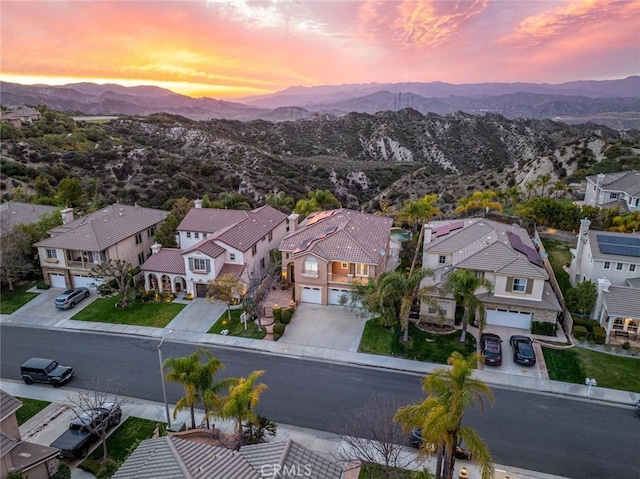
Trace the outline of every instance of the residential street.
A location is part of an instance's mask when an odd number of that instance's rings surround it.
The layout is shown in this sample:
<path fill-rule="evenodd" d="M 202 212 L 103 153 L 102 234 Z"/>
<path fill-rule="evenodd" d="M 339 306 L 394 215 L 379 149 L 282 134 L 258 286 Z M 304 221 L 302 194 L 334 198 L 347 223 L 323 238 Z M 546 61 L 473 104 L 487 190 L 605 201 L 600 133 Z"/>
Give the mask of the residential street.
<path fill-rule="evenodd" d="M 563 476 L 584 479 L 632 477 L 640 467 L 640 458 L 637 453 L 637 441 L 640 424 L 631 409 L 571 399 L 494 388 L 496 403 L 482 415 L 477 409 L 469 410 L 465 417 L 467 424 L 476 427 L 489 444 L 496 462 Z M 403 405 L 421 398 L 419 376 L 323 362 L 289 358 L 237 349 L 210 348 L 227 366 L 224 374 L 234 376 L 245 375 L 256 369 L 266 369 L 264 381 L 269 387 L 260 403 L 261 412 L 277 422 L 335 432 L 342 425 L 348 425 L 351 414 L 372 396 L 385 395 Z M 127 396 L 158 401 L 162 400 L 156 340 L 93 333 L 57 331 L 2 325 L 0 331 L 1 378 L 19 379 L 19 365 L 31 356 L 50 357 L 75 368 L 76 376 L 69 382 L 69 387 L 85 387 L 91 378 L 113 379 Z M 166 340 L 162 350 L 164 357 L 183 356 L 195 350 L 193 345 L 174 343 Z M 180 386 L 168 383 L 169 402 L 174 403 L 181 395 Z"/>

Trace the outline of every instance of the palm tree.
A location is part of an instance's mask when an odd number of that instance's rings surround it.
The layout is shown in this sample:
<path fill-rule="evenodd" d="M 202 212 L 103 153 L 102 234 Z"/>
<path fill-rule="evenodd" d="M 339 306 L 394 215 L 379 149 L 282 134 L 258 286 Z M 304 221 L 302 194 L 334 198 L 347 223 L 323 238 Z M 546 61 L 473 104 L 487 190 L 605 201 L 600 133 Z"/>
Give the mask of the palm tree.
<path fill-rule="evenodd" d="M 633 211 L 635 212 L 622 215 L 615 216 L 612 221 L 614 226 L 608 229 L 612 231 L 634 233 L 640 231 L 640 210 Z"/>
<path fill-rule="evenodd" d="M 475 190 L 471 196 L 469 205 L 471 208 L 475 208 L 482 209 L 485 215 L 488 214 L 489 210 L 495 210 L 499 212 L 503 211 L 502 205 L 497 199 L 497 193 L 492 190 L 485 190 L 481 192 Z"/>
<path fill-rule="evenodd" d="M 379 210 L 373 213 L 377 216 L 394 217 L 397 215 L 396 209 L 390 201 L 386 200 L 379 200 L 378 202 L 379 206 Z"/>
<path fill-rule="evenodd" d="M 294 198 L 287 196 L 284 191 L 281 191 L 276 194 L 269 194 L 266 198 L 266 204 L 274 208 L 289 214 L 293 210 L 294 204 Z"/>
<path fill-rule="evenodd" d="M 176 358 L 169 358 L 165 360 L 163 366 L 171 370 L 164 377 L 169 381 L 176 382 L 183 386 L 185 394 L 176 404 L 173 416 L 175 420 L 178 413 L 186 408 L 190 409 L 192 428 L 196 428 L 195 415 L 195 406 L 200 400 L 198 383 L 200 379 L 200 372 L 197 365 L 199 362 L 199 353 L 197 351 L 189 356 Z"/>
<path fill-rule="evenodd" d="M 485 312 L 484 304 L 477 298 L 475 293 L 478 289 L 485 288 L 490 294 L 494 288 L 491 282 L 483 277 L 476 276 L 472 271 L 464 269 L 456 269 L 448 275 L 441 290 L 445 294 L 453 294 L 457 303 L 462 305 L 464 309 L 462 320 L 462 333 L 459 341 L 465 343 L 468 320 L 471 314 L 474 313 L 481 332 L 484 326 Z"/>
<path fill-rule="evenodd" d="M 241 446 L 243 424 L 248 421 L 255 425 L 258 421 L 258 418 L 254 411 L 263 392 L 268 388 L 266 384 L 256 384 L 256 382 L 266 371 L 258 369 L 245 378 L 239 378 L 235 384 L 229 388 L 229 393 L 222 401 L 222 406 L 216 414 L 219 418 L 234 419 L 237 442 L 237 449 Z"/>
<path fill-rule="evenodd" d="M 510 199 L 511 206 L 516 207 L 519 201 L 520 201 L 521 195 L 521 191 L 519 187 L 520 186 L 513 186 L 507 190 L 507 194 Z"/>
<path fill-rule="evenodd" d="M 553 192 L 555 197 L 557 198 L 558 197 L 557 193 L 562 193 L 562 197 L 564 198 L 569 190 L 569 186 L 562 180 L 556 180 L 549 188 L 549 192 Z"/>
<path fill-rule="evenodd" d="M 532 191 L 535 190 L 536 186 L 536 183 L 531 181 L 525 183 L 525 189 L 527 192 L 527 201 L 530 199 Z"/>
<path fill-rule="evenodd" d="M 417 200 L 405 200 L 402 208 L 396 217 L 396 222 L 400 224 L 411 224 L 414 235 L 417 232 L 419 224 L 429 221 L 435 216 L 441 216 L 441 212 L 437 206 L 437 194 L 428 194 Z"/>
<path fill-rule="evenodd" d="M 542 188 L 541 192 L 541 196 L 544 197 L 545 195 L 545 189 L 548 184 L 549 184 L 551 177 L 549 174 L 545 174 L 541 175 L 537 178 L 536 183 Z"/>
<path fill-rule="evenodd" d="M 471 197 L 462 197 L 464 198 L 459 198 L 457 201 L 458 205 L 454 211 L 458 214 L 464 214 L 465 218 L 467 215 L 468 211 L 472 209 L 471 201 Z"/>
<path fill-rule="evenodd" d="M 210 427 L 210 417 L 215 415 L 222 409 L 222 403 L 221 394 L 237 383 L 237 378 L 224 378 L 219 381 L 215 381 L 215 375 L 221 370 L 225 368 L 224 364 L 217 358 L 212 356 L 210 352 L 201 348 L 198 352 L 205 357 L 205 363 L 198 362 L 196 375 L 198 391 L 204 405 L 206 425 L 208 430 Z"/>
<path fill-rule="evenodd" d="M 302 199 L 297 202 L 293 212 L 298 214 L 303 218 L 314 212 L 321 211 L 333 208 L 340 208 L 341 204 L 333 194 L 328 190 L 317 190 L 314 192 L 309 192 L 306 199 Z"/>
<path fill-rule="evenodd" d="M 462 425 L 464 410 L 469 406 L 479 403 L 483 410 L 485 400 L 492 405 L 493 399 L 492 392 L 485 383 L 471 377 L 479 357 L 475 354 L 465 358 L 458 352 L 454 352 L 448 360 L 449 367 L 438 368 L 422 379 L 422 388 L 428 397 L 420 403 L 399 407 L 394 417 L 394 421 L 401 423 L 406 432 L 416 426 L 422 429 L 422 440 L 421 453 L 425 454 L 433 444 L 438 448 L 438 459 L 436 467 L 436 479 L 452 479 L 455 463 L 455 448 L 460 441 L 464 441 L 471 454 L 472 459 L 479 467 L 482 479 L 493 478 L 494 471 L 490 451 L 475 429 Z"/>
<path fill-rule="evenodd" d="M 251 206 L 249 202 L 248 198 L 243 195 L 236 193 L 229 193 L 225 192 L 220 194 L 220 201 L 223 207 L 227 209 L 244 210 L 251 210 Z"/>

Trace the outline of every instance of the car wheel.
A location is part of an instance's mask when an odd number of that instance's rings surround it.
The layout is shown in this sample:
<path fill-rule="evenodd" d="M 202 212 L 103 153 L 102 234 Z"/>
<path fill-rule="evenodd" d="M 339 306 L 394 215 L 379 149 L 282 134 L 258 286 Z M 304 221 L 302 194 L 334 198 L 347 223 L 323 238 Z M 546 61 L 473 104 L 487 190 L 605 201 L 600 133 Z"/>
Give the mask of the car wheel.
<path fill-rule="evenodd" d="M 84 298 L 88 298 L 90 294 L 88 291 L 86 293 L 85 291 Z"/>
<path fill-rule="evenodd" d="M 61 383 L 58 381 L 52 381 L 52 384 L 54 388 L 57 388 L 61 386 Z"/>
<path fill-rule="evenodd" d="M 89 452 L 88 447 L 85 446 L 80 452 L 80 458 L 84 458 L 88 456 Z"/>
<path fill-rule="evenodd" d="M 32 378 L 27 376 L 23 378 L 24 382 L 28 385 L 32 385 L 34 382 Z"/>
<path fill-rule="evenodd" d="M 70 303 L 70 308 L 68 309 L 72 309 L 74 308 L 76 303 L 75 302 L 71 302 L 73 303 Z"/>

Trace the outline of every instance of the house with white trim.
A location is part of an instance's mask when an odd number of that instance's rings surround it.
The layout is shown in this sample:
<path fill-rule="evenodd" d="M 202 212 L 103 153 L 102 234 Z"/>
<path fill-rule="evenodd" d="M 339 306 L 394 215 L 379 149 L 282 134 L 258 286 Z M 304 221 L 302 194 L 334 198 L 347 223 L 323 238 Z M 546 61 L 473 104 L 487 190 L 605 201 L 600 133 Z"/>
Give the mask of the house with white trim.
<path fill-rule="evenodd" d="M 525 229 L 517 225 L 505 224 L 482 218 L 460 220 L 432 221 L 424 226 L 423 268 L 432 270 L 435 276 L 425 278 L 421 285 L 441 287 L 446 281 L 447 276 L 457 269 L 467 269 L 491 282 L 494 292 L 478 291 L 477 296 L 484 304 L 486 312 L 486 325 L 502 326 L 530 330 L 533 321 L 555 323 L 562 308 L 548 280 L 549 276 L 533 241 Z M 456 301 L 451 294 L 437 299 L 447 324 L 455 324 Z M 435 306 L 422 302 L 420 309 L 420 319 L 439 323 L 438 310 Z"/>
<path fill-rule="evenodd" d="M 167 211 L 148 208 L 136 205 L 113 204 L 79 218 L 74 218 L 74 211 L 70 208 L 61 211 L 63 224 L 48 231 L 50 237 L 35 244 L 39 257 L 45 283 L 53 287 L 64 288 L 88 287 L 95 288 L 100 281 L 89 276 L 93 267 L 111 259 L 126 261 L 134 267 L 141 266 L 152 253 L 151 247 L 155 242 L 155 231 L 168 214 Z"/>
<path fill-rule="evenodd" d="M 592 316 L 607 330 L 607 343 L 611 336 L 627 337 L 632 334 L 637 335 L 640 331 L 640 233 L 624 233 L 589 230 L 590 222 L 586 217 L 581 222 L 576 248 L 571 249 L 572 259 L 570 266 L 570 281 L 573 286 L 588 280 L 597 285 L 598 296 Z"/>
<path fill-rule="evenodd" d="M 267 275 L 270 262 L 270 252 L 277 249 L 288 228 L 287 215 L 269 206 L 264 206 L 251 211 L 202 208 L 202 200 L 195 200 L 195 206 L 187 214 L 177 228 L 179 248 L 164 248 L 157 244 L 152 247 L 153 253 L 141 267 L 144 277 L 145 289 L 177 293 L 182 292 L 189 293 L 196 297 L 207 297 L 207 284 L 218 276 L 230 273 L 235 275 L 247 285 L 252 277 L 263 278 Z"/>
<path fill-rule="evenodd" d="M 640 171 L 634 170 L 594 175 L 587 177 L 587 187 L 585 193 L 584 204 L 592 206 L 609 207 L 620 207 L 626 211 L 632 212 L 640 209 Z"/>

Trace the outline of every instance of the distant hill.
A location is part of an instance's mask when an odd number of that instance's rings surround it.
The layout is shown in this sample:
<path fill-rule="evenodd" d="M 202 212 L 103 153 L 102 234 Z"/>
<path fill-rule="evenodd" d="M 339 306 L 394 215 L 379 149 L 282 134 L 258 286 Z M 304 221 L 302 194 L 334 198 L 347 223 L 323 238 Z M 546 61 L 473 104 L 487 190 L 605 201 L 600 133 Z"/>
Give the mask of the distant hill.
<path fill-rule="evenodd" d="M 248 121 L 259 119 L 278 122 L 315 118 L 319 115 L 342 116 L 352 112 L 372 114 L 383 111 L 398 111 L 409 107 L 424 114 L 433 113 L 443 115 L 458 111 L 479 115 L 497 113 L 507 118 L 552 119 L 573 124 L 592 122 L 620 130 L 640 127 L 640 76 L 632 76 L 624 79 L 597 81 L 577 81 L 560 84 L 508 83 L 453 84 L 438 82 L 373 83 L 306 87 L 294 86 L 273 94 L 248 97 L 233 102 L 206 98 L 192 98 L 153 86 L 126 87 L 114 84 L 75 83 L 62 86 L 28 85 L 0 82 L 0 101 L 3 106 L 44 104 L 53 109 L 74 114 L 144 116 L 162 112 L 179 115 L 196 120 L 229 119 Z"/>

